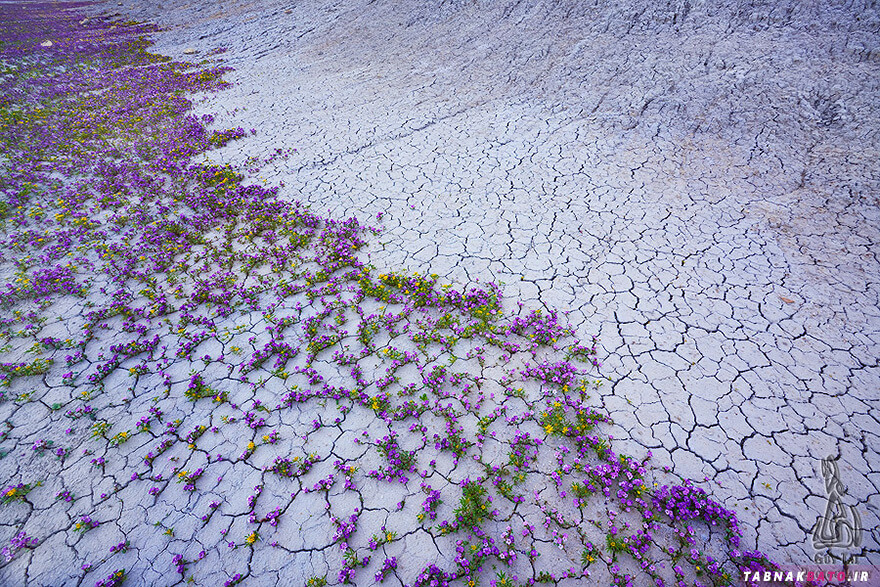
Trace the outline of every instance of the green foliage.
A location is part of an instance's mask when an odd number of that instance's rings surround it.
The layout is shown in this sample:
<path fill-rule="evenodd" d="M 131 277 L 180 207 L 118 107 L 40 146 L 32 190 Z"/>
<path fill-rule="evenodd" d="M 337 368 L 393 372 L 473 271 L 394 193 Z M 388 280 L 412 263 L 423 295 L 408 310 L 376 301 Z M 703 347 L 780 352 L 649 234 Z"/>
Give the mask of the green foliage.
<path fill-rule="evenodd" d="M 103 436 L 112 428 L 112 424 L 106 421 L 99 421 L 94 424 L 91 429 L 91 434 L 93 438 L 98 438 Z"/>
<path fill-rule="evenodd" d="M 612 559 L 616 560 L 618 554 L 626 553 L 631 551 L 631 548 L 627 541 L 621 536 L 617 534 L 609 534 L 606 535 L 606 542 L 608 549 L 612 554 Z"/>
<path fill-rule="evenodd" d="M 17 501 L 23 501 L 27 494 L 35 488 L 41 486 L 43 482 L 37 482 L 33 484 L 27 483 L 29 484 L 19 483 L 19 484 L 7 487 L 0 499 L 0 503 L 4 505 Z"/>
<path fill-rule="evenodd" d="M 459 505 L 454 511 L 456 523 L 459 527 L 470 528 L 479 527 L 486 518 L 491 517 L 491 503 L 487 500 L 488 494 L 487 489 L 477 482 L 473 481 L 469 481 L 463 487 L 463 493 Z"/>
<path fill-rule="evenodd" d="M 581 559 L 582 566 L 587 569 L 591 564 L 599 559 L 599 551 L 595 546 L 588 542 L 582 552 Z"/>

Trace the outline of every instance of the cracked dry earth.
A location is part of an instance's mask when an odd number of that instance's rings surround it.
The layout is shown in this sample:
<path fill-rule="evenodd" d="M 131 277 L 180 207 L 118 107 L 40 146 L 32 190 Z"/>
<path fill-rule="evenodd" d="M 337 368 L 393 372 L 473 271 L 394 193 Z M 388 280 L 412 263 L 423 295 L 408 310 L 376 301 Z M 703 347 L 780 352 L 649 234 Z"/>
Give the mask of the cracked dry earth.
<path fill-rule="evenodd" d="M 195 88 L 195 114 L 214 114 L 209 128 L 254 128 L 189 159 L 237 186 L 243 180 L 226 169 L 253 170 L 246 182 L 279 187 L 278 199 L 295 205 L 268 228 L 260 211 L 230 224 L 185 224 L 204 210 L 140 197 L 93 211 L 92 222 L 112 227 L 113 215 L 186 214 L 166 236 L 185 234 L 170 264 L 127 274 L 100 255 L 78 251 L 93 272 L 85 298 L 56 295 L 46 307 L 24 299 L 4 308 L 4 366 L 54 358 L 52 368 L 12 380 L 0 406 L 6 423 L 0 472 L 8 492 L 0 516 L 5 546 L 23 531 L 39 542 L 12 549 L 0 568 L 2 584 L 67 585 L 117 581 L 140 585 L 203 584 L 469 584 L 724 585 L 761 552 L 780 564 L 805 565 L 827 553 L 812 534 L 829 501 L 821 459 L 836 458 L 844 503 L 860 516 L 861 543 L 829 552 L 880 565 L 880 422 L 880 302 L 878 145 L 880 141 L 880 11 L 871 3 L 430 1 L 93 3 L 81 10 L 158 23 L 150 50 L 182 63 L 227 65 L 228 89 Z M 158 225 L 144 222 L 105 239 L 114 255 Z M 2 258 L 5 281 L 40 267 L 13 250 Z M 82 26 L 120 34 L 123 24 L 109 16 Z M 328 254 L 330 243 L 351 243 L 352 256 Z M 173 190 L 187 187 L 165 168 Z M 7 220 L 4 244 L 17 234 Z"/>
<path fill-rule="evenodd" d="M 880 430 L 878 415 L 880 321 L 878 173 L 880 17 L 870 3 L 697 3 L 688 13 L 688 3 L 428 2 L 230 2 L 133 11 L 169 27 L 154 49 L 178 57 L 184 48 L 226 47 L 235 87 L 198 106 L 229 124 L 258 128 L 257 136 L 231 144 L 212 159 L 233 163 L 276 147 L 297 148 L 296 156 L 264 174 L 319 210 L 367 218 L 383 212 L 383 233 L 370 248 L 374 264 L 433 273 L 453 282 L 496 281 L 508 300 L 564 311 L 578 333 L 599 335 L 605 379 L 600 400 L 633 454 L 653 451 L 654 460 L 692 478 L 707 476 L 719 485 L 714 491 L 756 530 L 758 545 L 782 560 L 807 561 L 815 555 L 808 536 L 826 501 L 819 460 L 839 456 L 842 478 L 870 533 L 865 545 L 876 561 Z"/>

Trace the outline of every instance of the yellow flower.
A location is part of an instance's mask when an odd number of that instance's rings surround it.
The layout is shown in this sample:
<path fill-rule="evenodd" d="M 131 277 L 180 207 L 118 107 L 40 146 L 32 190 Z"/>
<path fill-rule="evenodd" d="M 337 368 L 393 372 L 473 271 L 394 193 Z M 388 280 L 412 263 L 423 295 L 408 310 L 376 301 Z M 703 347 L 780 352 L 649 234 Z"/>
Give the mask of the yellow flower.
<path fill-rule="evenodd" d="M 246 539 L 247 544 L 252 545 L 257 539 L 257 532 L 252 532 Z"/>
<path fill-rule="evenodd" d="M 6 492 L 6 496 L 9 497 L 14 496 L 16 493 L 16 489 L 12 488 L 14 489 L 10 489 Z"/>
<path fill-rule="evenodd" d="M 255 444 L 252 440 L 251 442 L 249 442 L 247 446 L 247 450 L 252 451 L 254 450 L 256 445 Z"/>

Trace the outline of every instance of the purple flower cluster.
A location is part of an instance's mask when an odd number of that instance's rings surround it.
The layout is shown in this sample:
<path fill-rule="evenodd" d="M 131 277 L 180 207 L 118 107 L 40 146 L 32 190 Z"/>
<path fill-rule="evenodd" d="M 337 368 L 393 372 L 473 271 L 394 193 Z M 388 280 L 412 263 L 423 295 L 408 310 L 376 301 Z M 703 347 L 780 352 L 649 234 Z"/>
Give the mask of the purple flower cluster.
<path fill-rule="evenodd" d="M 369 472 L 367 476 L 382 480 L 391 481 L 396 480 L 403 484 L 407 483 L 409 479 L 406 473 L 414 473 L 416 469 L 415 465 L 416 459 L 415 452 L 406 451 L 400 448 L 395 432 L 378 440 L 377 445 L 380 451 L 388 461 L 389 465 Z"/>
<path fill-rule="evenodd" d="M 106 577 L 105 579 L 100 580 L 95 583 L 95 587 L 118 587 L 122 585 L 126 577 L 126 573 L 125 569 L 117 569 Z"/>
<path fill-rule="evenodd" d="M 24 549 L 34 549 L 39 543 L 38 539 L 28 536 L 24 531 L 20 531 L 17 535 L 10 539 L 9 544 L 2 549 L 2 553 L 7 563 L 13 560 L 19 550 Z"/>
<path fill-rule="evenodd" d="M 397 557 L 391 557 L 385 559 L 380 569 L 376 573 L 374 577 L 374 581 L 380 583 L 384 581 L 389 573 L 397 568 Z"/>
<path fill-rule="evenodd" d="M 419 515 L 418 519 L 421 521 L 426 517 L 430 520 L 434 521 L 437 517 L 437 509 L 442 503 L 441 492 L 432 488 L 431 486 L 423 482 L 421 484 L 421 489 L 427 496 L 422 505 L 422 511 Z"/>
<path fill-rule="evenodd" d="M 359 510 L 356 509 L 354 513 L 347 520 L 343 520 L 331 515 L 331 522 L 337 527 L 332 539 L 333 543 L 339 542 L 341 551 L 348 549 L 348 541 L 357 528 L 357 524 L 359 516 Z"/>
<path fill-rule="evenodd" d="M 83 515 L 78 522 L 74 525 L 74 530 L 80 532 L 84 533 L 95 528 L 99 527 L 99 522 L 92 520 L 89 515 Z"/>
<path fill-rule="evenodd" d="M 575 385 L 579 377 L 579 372 L 574 366 L 565 361 L 552 362 L 546 361 L 536 365 L 528 365 L 521 371 L 521 375 L 526 378 L 533 378 L 558 387 L 563 388 Z"/>
<path fill-rule="evenodd" d="M 664 485 L 652 497 L 652 502 L 655 509 L 664 513 L 675 521 L 686 522 L 696 519 L 701 519 L 714 527 L 720 522 L 725 523 L 728 539 L 734 547 L 738 547 L 742 536 L 735 512 L 727 509 L 708 497 L 707 493 L 702 489 L 695 486 L 687 479 L 683 485 L 671 486 Z"/>

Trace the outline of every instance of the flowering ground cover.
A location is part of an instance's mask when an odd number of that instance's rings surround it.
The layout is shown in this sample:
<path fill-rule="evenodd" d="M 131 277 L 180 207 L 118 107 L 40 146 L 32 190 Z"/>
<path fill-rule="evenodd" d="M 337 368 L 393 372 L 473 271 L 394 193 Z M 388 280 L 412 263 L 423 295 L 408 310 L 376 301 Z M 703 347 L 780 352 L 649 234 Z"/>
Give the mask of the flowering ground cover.
<path fill-rule="evenodd" d="M 151 25 L 78 15 L 75 4 L 0 5 L 0 191 L 2 438 L 0 527 L 4 544 L 0 573 L 3 584 L 290 584 L 521 585 L 530 584 L 665 585 L 737 585 L 741 569 L 773 566 L 761 553 L 741 550 L 737 517 L 697 486 L 616 451 L 603 427 L 609 419 L 593 406 L 600 376 L 595 339 L 584 344 L 554 311 L 510 317 L 496 285 L 464 288 L 439 283 L 436 276 L 376 271 L 358 253 L 377 230 L 357 220 L 322 217 L 279 188 L 248 181 L 252 171 L 211 164 L 201 155 L 248 133 L 243 129 L 211 130 L 211 116 L 193 117 L 189 94 L 223 90 L 222 47 L 197 67 L 148 53 Z"/>

